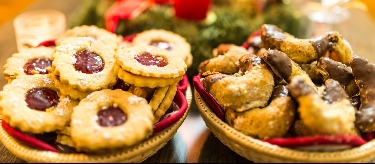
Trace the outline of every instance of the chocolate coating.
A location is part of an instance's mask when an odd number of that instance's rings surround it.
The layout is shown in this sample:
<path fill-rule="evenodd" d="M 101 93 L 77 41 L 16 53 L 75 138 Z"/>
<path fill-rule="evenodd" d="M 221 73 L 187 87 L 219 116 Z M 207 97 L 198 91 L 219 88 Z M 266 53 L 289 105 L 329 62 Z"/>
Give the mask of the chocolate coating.
<path fill-rule="evenodd" d="M 325 90 L 325 94 L 323 95 L 323 99 L 330 103 L 332 103 L 336 101 L 338 101 L 344 98 L 348 98 L 348 96 L 345 91 L 341 86 L 338 81 L 331 79 L 329 79 L 325 81 L 326 88 Z"/>
<path fill-rule="evenodd" d="M 284 97 L 288 96 L 289 93 L 286 85 L 279 85 L 275 86 L 270 98 L 271 101 L 276 98 L 280 97 Z"/>
<path fill-rule="evenodd" d="M 262 64 L 267 64 L 263 62 L 261 58 L 255 55 L 251 54 L 246 54 L 248 55 L 243 55 L 239 60 L 238 65 L 239 69 L 239 73 L 244 73 L 249 70 L 251 70 L 254 66 Z"/>
<path fill-rule="evenodd" d="M 291 59 L 284 53 L 280 51 L 276 50 L 267 50 L 266 52 L 262 54 L 261 58 L 270 66 L 274 73 L 280 77 L 285 80 L 287 80 L 290 78 L 292 71 L 292 66 Z"/>
<path fill-rule="evenodd" d="M 329 46 L 328 40 L 327 38 L 322 36 L 318 36 L 318 37 L 313 38 L 309 40 L 313 47 L 318 57 L 321 57 L 325 55 L 329 47 L 328 44 Z"/>
<path fill-rule="evenodd" d="M 356 119 L 355 123 L 358 128 L 362 131 L 374 131 L 373 127 L 375 122 L 375 82 L 374 84 L 375 78 L 375 65 L 368 62 L 365 58 L 357 56 L 353 56 L 352 60 L 350 63 L 356 82 L 359 88 L 360 99 L 361 103 L 359 109 L 356 113 Z"/>
<path fill-rule="evenodd" d="M 294 80 L 286 86 L 289 92 L 292 96 L 293 98 L 297 99 L 299 97 L 304 96 L 310 94 L 314 94 L 316 92 L 314 88 L 307 83 L 302 79 L 298 79 Z"/>
<path fill-rule="evenodd" d="M 354 79 L 353 73 L 351 68 L 340 62 L 338 62 L 327 57 L 322 57 L 318 59 L 317 66 L 321 68 L 322 68 L 329 74 L 329 78 L 336 80 L 345 88 L 350 82 L 350 81 Z"/>
<path fill-rule="evenodd" d="M 262 25 L 261 30 L 262 35 L 261 36 L 262 44 L 261 46 L 267 49 L 280 49 L 280 43 L 286 39 L 286 35 L 284 34 L 280 28 L 274 25 L 267 24 L 263 24 L 265 25 Z"/>

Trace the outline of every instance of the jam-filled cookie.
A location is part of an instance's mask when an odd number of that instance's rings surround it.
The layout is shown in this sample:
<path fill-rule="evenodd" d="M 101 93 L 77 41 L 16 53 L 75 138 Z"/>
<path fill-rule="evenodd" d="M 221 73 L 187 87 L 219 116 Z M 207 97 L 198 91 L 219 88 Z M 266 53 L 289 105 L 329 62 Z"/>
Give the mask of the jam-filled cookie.
<path fill-rule="evenodd" d="M 154 113 L 158 108 L 159 106 L 162 102 L 164 98 L 167 94 L 168 91 L 171 86 L 173 86 L 173 84 L 168 86 L 163 87 L 159 87 L 155 90 L 151 99 L 150 99 L 149 103 L 151 106 Z"/>
<path fill-rule="evenodd" d="M 55 141 L 63 145 L 64 145 L 74 148 L 75 146 L 74 142 L 73 141 L 70 136 L 71 133 L 70 126 L 67 126 L 61 130 L 57 131 L 57 137 Z"/>
<path fill-rule="evenodd" d="M 23 52 L 15 53 L 9 58 L 7 59 L 6 63 L 3 67 L 3 73 L 4 77 L 8 80 L 8 84 L 9 83 L 14 79 L 21 75 L 45 74 L 49 74 L 51 71 L 52 55 L 54 51 L 54 49 L 53 48 L 43 47 L 38 47 L 36 48 L 31 48 Z"/>
<path fill-rule="evenodd" d="M 55 75 L 59 77 L 61 83 L 66 84 L 73 88 L 75 88 L 82 92 L 88 92 L 108 88 L 116 83 L 117 77 L 114 71 L 114 67 L 115 61 L 114 57 L 115 51 L 107 46 L 106 46 L 101 42 L 88 37 L 76 37 L 74 38 L 65 39 L 60 45 L 56 47 L 55 53 L 53 54 L 52 71 Z"/>
<path fill-rule="evenodd" d="M 132 146 L 139 143 L 150 136 L 152 134 L 154 118 L 151 107 L 148 103 L 146 99 L 135 95 L 129 92 L 118 89 L 115 90 L 107 89 L 93 92 L 80 101 L 79 105 L 74 108 L 71 121 L 71 137 L 78 151 L 95 152 L 106 150 L 111 150 L 122 147 Z"/>
<path fill-rule="evenodd" d="M 54 81 L 55 87 L 59 88 L 60 91 L 62 95 L 67 95 L 71 98 L 75 100 L 80 100 L 86 97 L 86 96 L 92 92 L 93 91 L 81 91 L 73 87 L 68 84 L 67 84 L 60 82 L 60 79 L 58 75 L 56 75 L 52 77 L 53 81 Z"/>
<path fill-rule="evenodd" d="M 170 88 L 176 87 L 177 89 L 177 83 L 163 87 L 150 88 L 146 87 L 138 87 L 134 85 L 130 85 L 126 83 L 125 83 L 119 79 L 119 80 L 113 89 L 121 89 L 125 91 L 128 91 L 137 96 L 145 98 L 149 103 L 151 106 L 153 112 L 156 112 L 163 101 L 165 103 L 164 100 L 166 100 L 165 96 L 166 97 L 170 97 L 174 98 L 174 94 L 170 94 L 171 89 Z M 163 109 L 158 112 L 162 111 Z"/>
<path fill-rule="evenodd" d="M 36 134 L 41 133 L 50 132 L 63 129 L 70 121 L 71 114 L 75 106 L 78 105 L 78 101 L 71 100 L 69 97 L 61 95 L 59 89 L 55 87 L 51 78 L 52 74 L 43 75 L 42 73 L 30 76 L 24 76 L 21 78 L 14 79 L 11 83 L 4 86 L 4 90 L 0 93 L 0 108 L 3 119 L 12 126 L 24 132 Z"/>
<path fill-rule="evenodd" d="M 75 146 L 75 144 L 69 135 L 62 134 L 58 134 L 56 139 L 55 141 L 60 144 L 68 146 L 74 148 Z"/>
<path fill-rule="evenodd" d="M 116 64 L 115 65 L 115 71 L 120 79 L 127 83 L 135 85 L 139 87 L 150 87 L 148 88 L 162 87 L 176 83 L 180 81 L 185 73 L 187 69 L 185 62 L 179 57 L 166 50 L 154 47 L 155 46 L 133 46 L 129 48 L 119 49 L 115 55 Z"/>
<path fill-rule="evenodd" d="M 164 115 L 171 105 L 175 96 L 177 89 L 177 83 L 172 85 L 169 88 L 162 101 L 154 113 L 155 119 L 154 123 L 158 122 L 163 115 Z"/>
<path fill-rule="evenodd" d="M 163 49 L 173 52 L 176 55 L 180 56 L 185 62 L 188 68 L 191 66 L 193 57 L 191 53 L 191 45 L 187 42 L 185 38 L 173 32 L 161 29 L 150 29 L 152 30 L 147 30 L 137 34 L 132 41 L 133 45 L 150 45 Z"/>
<path fill-rule="evenodd" d="M 83 25 L 81 26 L 77 26 L 71 29 L 66 30 L 63 34 L 62 36 L 57 39 L 56 39 L 55 43 L 57 46 L 62 44 L 63 40 L 73 37 L 90 37 L 94 39 L 102 42 L 110 47 L 115 50 L 119 47 L 122 41 L 122 36 L 117 35 L 106 30 L 93 25 Z"/>

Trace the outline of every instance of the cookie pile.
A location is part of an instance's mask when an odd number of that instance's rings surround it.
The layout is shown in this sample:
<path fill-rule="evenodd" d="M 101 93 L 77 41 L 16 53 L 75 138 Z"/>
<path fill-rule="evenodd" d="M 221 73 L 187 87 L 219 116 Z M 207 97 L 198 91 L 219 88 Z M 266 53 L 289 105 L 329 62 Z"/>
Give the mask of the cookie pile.
<path fill-rule="evenodd" d="M 55 40 L 55 47 L 39 47 L 31 48 L 27 51 L 13 54 L 3 67 L 4 75 L 8 82 L 0 93 L 0 113 L 3 119 L 11 126 L 28 134 L 40 134 L 52 132 L 58 132 L 56 141 L 60 143 L 74 148 L 78 151 L 98 153 L 122 147 L 132 146 L 141 142 L 151 136 L 154 124 L 159 121 L 162 117 L 173 104 L 173 99 L 177 90 L 177 84 L 183 77 L 188 67 L 185 61 L 186 57 L 182 58 L 185 53 L 179 53 L 160 48 L 151 44 L 141 45 L 134 45 L 127 41 L 124 45 L 123 38 L 98 27 L 84 25 L 67 30 L 64 35 Z"/>
<path fill-rule="evenodd" d="M 259 31 L 259 35 L 248 39 L 247 47 L 224 44 L 216 48 L 213 53 L 214 57 L 199 64 L 199 71 L 202 78 L 200 80 L 205 90 L 210 93 L 220 106 L 225 114 L 224 118 L 228 125 L 245 134 L 258 139 L 265 140 L 275 138 L 282 138 L 327 135 L 337 135 L 360 136 L 364 133 L 370 133 L 375 131 L 374 96 L 372 79 L 375 75 L 375 65 L 362 57 L 354 55 L 350 45 L 337 31 L 329 31 L 324 34 L 307 39 L 296 38 L 290 34 L 282 31 L 279 27 L 269 24 L 264 24 Z M 233 53 L 236 48 L 238 53 Z M 242 49 L 240 54 L 238 49 Z"/>

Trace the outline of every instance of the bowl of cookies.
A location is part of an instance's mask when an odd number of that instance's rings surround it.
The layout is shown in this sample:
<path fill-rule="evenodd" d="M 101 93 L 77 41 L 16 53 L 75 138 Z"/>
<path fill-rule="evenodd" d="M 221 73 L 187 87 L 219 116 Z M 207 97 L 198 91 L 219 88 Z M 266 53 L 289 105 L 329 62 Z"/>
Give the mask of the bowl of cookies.
<path fill-rule="evenodd" d="M 375 146 L 374 133 L 375 129 L 373 100 L 371 80 L 375 75 L 375 64 L 370 63 L 366 58 L 354 55 L 349 43 L 338 31 L 329 31 L 324 34 L 307 39 L 297 38 L 272 24 L 263 24 L 259 30 L 250 35 L 243 45 L 223 44 L 214 49 L 212 58 L 200 63 L 198 70 L 199 74 L 193 77 L 194 93 L 194 98 L 205 124 L 222 143 L 238 154 L 254 162 L 370 162 L 375 160 Z"/>
<path fill-rule="evenodd" d="M 21 52 L 15 53 L 9 58 L 4 66 L 4 77 L 9 81 L 0 92 L 0 140 L 9 151 L 18 157 L 29 162 L 141 162 L 153 155 L 166 144 L 175 134 L 187 116 L 192 99 L 192 93 L 189 82 L 185 73 L 188 67 L 187 58 L 182 58 L 183 54 L 173 49 L 174 43 L 162 38 L 157 39 L 165 45 L 170 45 L 169 49 L 148 42 L 144 45 L 136 45 L 122 37 L 95 26 L 88 26 L 84 25 L 68 29 L 63 35 L 55 40 L 46 41 L 37 46 Z"/>

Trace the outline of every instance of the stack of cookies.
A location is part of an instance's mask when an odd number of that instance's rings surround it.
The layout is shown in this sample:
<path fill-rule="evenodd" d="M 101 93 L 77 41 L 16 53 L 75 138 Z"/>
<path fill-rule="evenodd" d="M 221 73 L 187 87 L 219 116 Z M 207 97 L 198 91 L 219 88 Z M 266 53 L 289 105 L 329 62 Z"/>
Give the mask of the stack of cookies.
<path fill-rule="evenodd" d="M 0 93 L 0 113 L 5 121 L 11 126 L 29 134 L 40 134 L 52 132 L 58 132 L 56 141 L 60 143 L 74 148 L 78 151 L 97 153 L 123 147 L 132 146 L 139 143 L 152 135 L 153 125 L 159 121 L 173 103 L 178 83 L 183 77 L 188 67 L 186 63 L 187 57 L 182 58 L 179 53 L 154 46 L 150 44 L 144 45 L 122 44 L 121 37 L 95 26 L 80 26 L 67 30 L 65 34 L 56 40 L 56 47 L 40 47 L 32 48 L 25 52 L 13 54 L 4 66 L 4 76 L 9 80 Z"/>

